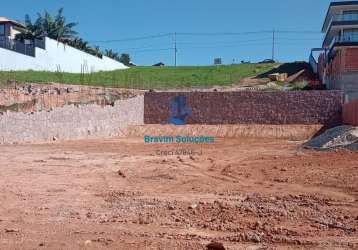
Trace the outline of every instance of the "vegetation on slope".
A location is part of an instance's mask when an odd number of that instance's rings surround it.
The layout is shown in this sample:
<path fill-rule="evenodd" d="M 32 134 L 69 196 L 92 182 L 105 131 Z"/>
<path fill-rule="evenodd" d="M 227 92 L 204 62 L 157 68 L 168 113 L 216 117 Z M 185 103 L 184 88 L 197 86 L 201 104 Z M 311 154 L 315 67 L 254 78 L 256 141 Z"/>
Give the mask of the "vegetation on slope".
<path fill-rule="evenodd" d="M 186 67 L 137 67 L 124 70 L 83 74 L 64 73 L 52 72 L 18 71 L 6 72 L 0 70 L 0 82 L 5 83 L 11 81 L 33 83 L 55 83 L 76 84 L 98 86 L 143 89 L 168 89 L 177 88 L 198 87 L 205 88 L 215 86 L 229 86 L 238 83 L 242 79 L 246 77 L 251 77 L 263 74 L 277 65 L 273 64 L 239 64 L 241 65 Z"/>

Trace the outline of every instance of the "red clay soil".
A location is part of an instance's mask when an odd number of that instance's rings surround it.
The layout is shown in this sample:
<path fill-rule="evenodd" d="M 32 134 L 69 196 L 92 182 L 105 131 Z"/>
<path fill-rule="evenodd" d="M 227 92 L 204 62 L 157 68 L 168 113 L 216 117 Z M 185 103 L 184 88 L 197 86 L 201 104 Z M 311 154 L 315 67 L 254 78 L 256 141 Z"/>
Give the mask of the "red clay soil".
<path fill-rule="evenodd" d="M 0 146 L 0 249 L 204 249 L 212 241 L 220 243 L 227 249 L 358 249 L 358 154 L 344 151 L 334 152 L 313 152 L 300 149 L 299 143 L 280 140 L 220 139 L 214 145 L 196 146 L 184 146 L 198 152 L 202 150 L 202 155 L 186 156 L 159 156 L 157 150 L 176 149 L 176 145 L 145 145 L 141 139 L 124 139 L 63 142 L 49 144 Z"/>

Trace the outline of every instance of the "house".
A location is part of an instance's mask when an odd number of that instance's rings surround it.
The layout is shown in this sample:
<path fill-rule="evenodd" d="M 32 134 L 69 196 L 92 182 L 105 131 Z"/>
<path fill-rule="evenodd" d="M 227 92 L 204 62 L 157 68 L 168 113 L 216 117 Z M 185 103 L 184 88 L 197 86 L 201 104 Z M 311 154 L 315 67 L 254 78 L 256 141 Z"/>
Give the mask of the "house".
<path fill-rule="evenodd" d="M 11 39 L 15 39 L 15 37 L 16 35 L 25 31 L 25 26 L 19 22 L 5 18 L 0 16 L 0 41 L 4 41 L 6 38 Z"/>
<path fill-rule="evenodd" d="M 16 35 L 21 33 L 25 31 L 26 30 L 24 25 L 19 22 L 12 20 L 9 19 L 5 17 L 0 17 L 0 47 L 3 48 L 9 49 L 16 50 L 16 46 L 18 48 L 19 52 L 25 52 L 26 48 L 25 44 L 22 44 L 23 46 L 17 44 L 15 39 Z M 27 52 L 30 52 L 27 54 L 33 54 L 31 53 L 33 49 L 29 48 L 28 48 Z"/>
<path fill-rule="evenodd" d="M 166 65 L 162 62 L 160 62 L 151 66 L 158 67 L 163 67 Z"/>
<path fill-rule="evenodd" d="M 320 79 L 327 88 L 330 89 L 344 90 L 347 101 L 355 99 L 358 99 L 358 15 L 358 1 L 343 1 L 339 2 L 333 2 L 330 4 L 323 24 L 322 31 L 325 35 L 321 49 L 313 49 L 311 53 L 310 61 L 312 61 L 312 53 L 319 51 L 319 55 L 316 69 Z"/>
<path fill-rule="evenodd" d="M 86 73 L 102 71 L 108 71 L 129 68 L 117 61 L 105 56 L 99 57 L 92 55 L 58 41 L 45 37 L 41 39 L 27 40 L 22 41 L 16 39 L 16 35 L 26 31 L 26 29 L 24 25 L 16 21 L 14 21 L 5 17 L 0 17 L 0 71 L 24 71 L 28 70 L 57 72 L 82 73 Z"/>

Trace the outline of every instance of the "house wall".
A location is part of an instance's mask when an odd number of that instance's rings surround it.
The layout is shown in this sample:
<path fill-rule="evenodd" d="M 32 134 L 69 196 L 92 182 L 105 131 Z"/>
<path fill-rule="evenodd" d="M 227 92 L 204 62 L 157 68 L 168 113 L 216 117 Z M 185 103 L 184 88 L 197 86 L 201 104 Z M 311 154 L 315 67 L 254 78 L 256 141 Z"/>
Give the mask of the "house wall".
<path fill-rule="evenodd" d="M 150 92 L 145 94 L 144 103 L 144 120 L 146 124 L 167 124 L 170 116 L 170 104 L 176 96 L 181 95 L 186 96 L 188 107 L 192 109 L 192 118 L 188 120 L 188 124 L 207 124 L 211 125 L 224 124 L 271 124 L 275 125 L 290 124 L 322 124 L 328 126 L 335 126 L 342 122 L 342 115 L 343 93 L 340 91 L 303 91 L 281 92 L 255 92 L 244 91 L 240 92 Z"/>
<path fill-rule="evenodd" d="M 127 69 L 123 64 L 105 56 L 102 59 L 56 41 L 48 38 L 46 38 L 46 51 L 37 47 L 35 57 L 28 56 L 12 51 L 0 48 L 0 70 L 5 71 L 19 71 L 23 70 L 46 71 L 56 72 L 60 69 L 62 72 L 77 73 L 81 73 L 83 69 L 87 72 L 109 71 L 119 69 Z"/>
<path fill-rule="evenodd" d="M 10 23 L 8 22 L 6 23 L 2 23 L 0 24 L 4 25 L 5 29 L 5 34 L 4 36 L 8 38 L 9 36 L 12 39 L 14 39 L 17 33 L 18 34 L 22 32 L 19 30 L 18 29 L 20 28 L 17 28 Z"/>
<path fill-rule="evenodd" d="M 10 35 L 11 39 L 15 39 L 16 35 L 21 33 L 21 31 L 16 28 L 17 27 L 11 26 L 10 31 Z"/>
<path fill-rule="evenodd" d="M 346 97 L 345 98 L 346 101 L 350 101 L 358 98 L 358 47 L 344 47 L 346 48 L 341 48 L 335 53 L 337 53 L 333 60 L 330 62 L 326 68 L 326 80 L 325 82 L 328 88 L 331 89 L 341 90 L 345 92 Z"/>

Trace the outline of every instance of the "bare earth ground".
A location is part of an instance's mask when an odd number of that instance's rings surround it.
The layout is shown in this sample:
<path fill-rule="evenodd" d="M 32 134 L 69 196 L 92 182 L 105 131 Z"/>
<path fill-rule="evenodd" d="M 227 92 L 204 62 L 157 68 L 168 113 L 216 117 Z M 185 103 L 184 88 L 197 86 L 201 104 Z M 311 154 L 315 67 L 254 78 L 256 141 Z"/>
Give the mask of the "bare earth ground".
<path fill-rule="evenodd" d="M 140 138 L 83 141 L 30 145 L 0 146 L 0 249 L 206 249 L 206 244 L 215 241 L 223 243 L 226 249 L 358 249 L 358 153 L 344 152 L 313 152 L 300 149 L 300 143 L 279 140 L 229 139 L 220 139 L 213 145 L 184 147 L 203 151 L 203 155 L 185 156 L 158 156 L 156 150 L 173 149 L 176 145 L 145 145 Z"/>

